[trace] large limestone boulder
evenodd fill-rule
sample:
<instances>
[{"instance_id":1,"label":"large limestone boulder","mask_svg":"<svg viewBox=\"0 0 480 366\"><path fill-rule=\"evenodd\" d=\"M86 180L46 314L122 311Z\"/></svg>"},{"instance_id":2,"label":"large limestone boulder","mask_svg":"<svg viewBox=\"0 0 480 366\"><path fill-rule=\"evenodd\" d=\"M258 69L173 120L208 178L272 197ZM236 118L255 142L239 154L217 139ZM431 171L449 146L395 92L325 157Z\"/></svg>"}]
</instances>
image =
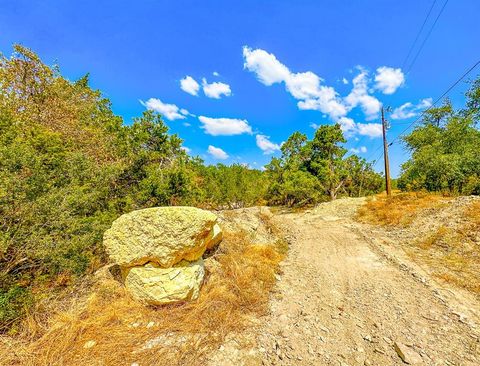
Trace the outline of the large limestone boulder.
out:
<instances>
[{"instance_id":1,"label":"large limestone boulder","mask_svg":"<svg viewBox=\"0 0 480 366\"><path fill-rule=\"evenodd\" d=\"M124 268L143 265L149 262L154 263L160 267L168 268L183 260L194 261L200 258L207 247L212 247L212 241L218 242L222 232L218 226L216 235L213 230L217 220L216 215L208 211L192 207L158 207L134 211L123 215L113 222L112 227L104 233L104 243L106 250L112 261Z\"/></svg>"},{"instance_id":2,"label":"large limestone boulder","mask_svg":"<svg viewBox=\"0 0 480 366\"><path fill-rule=\"evenodd\" d=\"M160 305L179 301L194 300L198 298L199 293L204 277L204 267L203 260L199 259L198 261L192 262L183 261L171 268L162 268L150 263L143 266L131 268L128 273L125 279L125 285L127 289L132 295L136 299L152 305Z\"/></svg>"}]
</instances>

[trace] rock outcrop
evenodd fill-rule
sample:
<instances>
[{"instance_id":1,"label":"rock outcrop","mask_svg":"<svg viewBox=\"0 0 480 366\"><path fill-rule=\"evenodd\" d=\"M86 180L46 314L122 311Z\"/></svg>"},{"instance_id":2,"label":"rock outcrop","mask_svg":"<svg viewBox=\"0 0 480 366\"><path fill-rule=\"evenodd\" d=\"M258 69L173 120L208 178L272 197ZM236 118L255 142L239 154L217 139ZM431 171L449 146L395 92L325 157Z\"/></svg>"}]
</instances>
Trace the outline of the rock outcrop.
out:
<instances>
[{"instance_id":1,"label":"rock outcrop","mask_svg":"<svg viewBox=\"0 0 480 366\"><path fill-rule=\"evenodd\" d=\"M214 248L222 239L222 230L218 224L216 215L211 212L191 207L158 207L134 211L124 215L113 222L112 227L104 233L104 244L111 261L120 266L126 288L134 298L152 305L159 305L179 301L192 300L198 297L205 271L202 256L205 250Z\"/></svg>"}]
</instances>

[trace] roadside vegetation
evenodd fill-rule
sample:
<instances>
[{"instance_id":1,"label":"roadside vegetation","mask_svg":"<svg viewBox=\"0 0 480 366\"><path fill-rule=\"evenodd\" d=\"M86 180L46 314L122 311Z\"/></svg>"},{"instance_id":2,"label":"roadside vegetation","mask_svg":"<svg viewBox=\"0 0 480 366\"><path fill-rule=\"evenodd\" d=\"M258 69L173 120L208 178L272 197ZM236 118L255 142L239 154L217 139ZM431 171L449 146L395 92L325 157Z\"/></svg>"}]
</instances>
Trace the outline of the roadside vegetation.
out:
<instances>
[{"instance_id":1,"label":"roadside vegetation","mask_svg":"<svg viewBox=\"0 0 480 366\"><path fill-rule=\"evenodd\" d=\"M245 232L226 232L223 241L213 256L207 259L207 276L198 301L161 307L147 307L133 300L119 283L105 272L92 282L83 284L77 294L68 298L58 310L61 302L57 302L47 318L30 316L25 323L27 327L17 337L0 339L4 344L0 346L0 364L29 366L48 365L132 364L136 362L148 365L204 364L212 353L232 334L241 334L256 318L267 313L269 294L274 284L279 262L284 258L284 247L281 240L273 235L272 244L254 244L250 235ZM265 216L261 218L272 231L279 232L269 218ZM89 342L95 342L95 346L89 347ZM232 220L237 216L231 214Z\"/></svg>"},{"instance_id":2,"label":"roadside vegetation","mask_svg":"<svg viewBox=\"0 0 480 366\"><path fill-rule=\"evenodd\" d=\"M363 195L380 190L380 176L373 171L366 162L355 156L344 158L346 151L340 145L345 141L338 126L321 126L312 142L298 132L292 135L284 146L281 159L274 159L266 171L251 169L241 164L208 166L198 157L189 156L182 147L183 142L179 136L170 133L161 116L148 110L128 124L112 112L111 103L97 90L90 88L88 74L76 81L69 81L61 75L59 66L46 66L33 51L16 45L12 57L0 56L0 332L19 333L26 315L45 313L48 304L69 296L84 279L106 263L102 242L103 233L117 217L126 212L147 207L170 205L189 205L209 209L225 209L267 204L305 205L344 195Z\"/></svg>"}]
</instances>

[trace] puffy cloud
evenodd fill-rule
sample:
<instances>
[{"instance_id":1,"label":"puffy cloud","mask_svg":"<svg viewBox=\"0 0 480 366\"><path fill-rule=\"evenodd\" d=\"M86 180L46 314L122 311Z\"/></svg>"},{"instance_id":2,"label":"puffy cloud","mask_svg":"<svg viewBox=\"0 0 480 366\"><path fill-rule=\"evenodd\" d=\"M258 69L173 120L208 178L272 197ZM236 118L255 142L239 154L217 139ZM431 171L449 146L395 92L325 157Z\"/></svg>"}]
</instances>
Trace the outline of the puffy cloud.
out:
<instances>
[{"instance_id":1,"label":"puffy cloud","mask_svg":"<svg viewBox=\"0 0 480 366\"><path fill-rule=\"evenodd\" d=\"M198 118L202 124L202 128L204 129L206 134L215 136L222 135L237 135L245 133L252 134L252 130L247 120L236 119L228 118L213 118L202 116L198 117Z\"/></svg>"},{"instance_id":2,"label":"puffy cloud","mask_svg":"<svg viewBox=\"0 0 480 366\"><path fill-rule=\"evenodd\" d=\"M260 82L268 86L278 83L284 83L287 91L296 99L298 108L302 110L317 110L327 115L335 122L339 124L346 135L358 134L373 137L382 136L381 124L373 123L357 123L346 115L353 109L357 107L361 108L367 120L375 119L380 112L381 104L379 100L371 94L374 90L379 90L386 94L393 94L405 81L402 70L384 66L377 69L375 76L375 89L369 88L372 81L367 70L359 66L359 72L352 80L352 89L347 96L341 97L333 87L323 85L323 79L311 71L295 73L291 72L288 67L283 64L272 54L260 49L255 49L245 46L243 50L244 68L254 73ZM342 82L348 84L348 80L343 77ZM310 124L311 127L318 128L317 124Z\"/></svg>"},{"instance_id":3,"label":"puffy cloud","mask_svg":"<svg viewBox=\"0 0 480 366\"><path fill-rule=\"evenodd\" d=\"M432 104L432 98L427 98L422 100L417 104L415 105L410 102L404 104L399 107L395 108L390 117L395 120L408 119L416 116L423 110L431 106Z\"/></svg>"},{"instance_id":4,"label":"puffy cloud","mask_svg":"<svg viewBox=\"0 0 480 366\"><path fill-rule=\"evenodd\" d=\"M229 156L228 155L225 151L220 148L214 147L216 146L209 145L207 150L210 155L216 159L223 160L229 159L228 158Z\"/></svg>"},{"instance_id":5,"label":"puffy cloud","mask_svg":"<svg viewBox=\"0 0 480 366\"><path fill-rule=\"evenodd\" d=\"M343 131L345 135L349 136L355 134L357 131L357 123L355 123L353 119L346 117L342 117L338 119L337 123L339 123L342 131Z\"/></svg>"},{"instance_id":6,"label":"puffy cloud","mask_svg":"<svg viewBox=\"0 0 480 366\"><path fill-rule=\"evenodd\" d=\"M317 110L321 112L330 116L334 120L342 116L346 115L348 111L346 107L338 97L338 93L336 92L334 88L325 86L320 86L318 90L317 98L306 99L297 103L298 108L302 110Z\"/></svg>"},{"instance_id":7,"label":"puffy cloud","mask_svg":"<svg viewBox=\"0 0 480 366\"><path fill-rule=\"evenodd\" d=\"M182 146L181 149L184 150L187 154L191 153L191 149L185 146Z\"/></svg>"},{"instance_id":8,"label":"puffy cloud","mask_svg":"<svg viewBox=\"0 0 480 366\"><path fill-rule=\"evenodd\" d=\"M382 128L382 124L378 123L357 123L357 130L360 135L368 136L372 138L378 137L382 136L383 133Z\"/></svg>"},{"instance_id":9,"label":"puffy cloud","mask_svg":"<svg viewBox=\"0 0 480 366\"><path fill-rule=\"evenodd\" d=\"M269 86L275 83L279 83L286 80L290 74L290 72L286 66L279 62L274 55L260 49L253 50L247 46L243 46L244 67L250 71L255 73L259 81L268 86Z\"/></svg>"},{"instance_id":10,"label":"puffy cloud","mask_svg":"<svg viewBox=\"0 0 480 366\"><path fill-rule=\"evenodd\" d=\"M197 96L200 88L200 86L198 82L190 76L186 75L183 79L180 80L180 85L181 89L187 93L192 95Z\"/></svg>"},{"instance_id":11,"label":"puffy cloud","mask_svg":"<svg viewBox=\"0 0 480 366\"><path fill-rule=\"evenodd\" d=\"M259 148L265 153L263 154L271 154L275 152L276 151L280 150L280 145L274 143L269 140L269 136L263 135L258 134L257 136L256 134L256 143Z\"/></svg>"},{"instance_id":12,"label":"puffy cloud","mask_svg":"<svg viewBox=\"0 0 480 366\"><path fill-rule=\"evenodd\" d=\"M221 75L217 72L215 70L212 74L214 74L212 75L217 77Z\"/></svg>"},{"instance_id":13,"label":"puffy cloud","mask_svg":"<svg viewBox=\"0 0 480 366\"><path fill-rule=\"evenodd\" d=\"M317 129L321 126L320 125L312 122L309 126L314 129L316 130Z\"/></svg>"},{"instance_id":14,"label":"puffy cloud","mask_svg":"<svg viewBox=\"0 0 480 366\"><path fill-rule=\"evenodd\" d=\"M306 110L317 110L329 115L332 118L337 118L346 114L347 110L342 104L337 92L331 87L321 85L322 79L317 75L310 71L298 73L293 73L272 54L260 49L253 50L246 46L243 48L244 64L244 68L255 73L259 81L268 86L277 83L284 82L286 89L295 99L300 100L297 105L299 109Z\"/></svg>"},{"instance_id":15,"label":"puffy cloud","mask_svg":"<svg viewBox=\"0 0 480 366\"><path fill-rule=\"evenodd\" d=\"M381 91L385 94L392 94L400 87L404 84L405 80L405 76L400 68L394 68L383 66L378 68L377 67L375 78L375 88Z\"/></svg>"},{"instance_id":16,"label":"puffy cloud","mask_svg":"<svg viewBox=\"0 0 480 366\"><path fill-rule=\"evenodd\" d=\"M160 99L156 98L150 98L145 102L141 101L142 105L144 105L147 109L156 111L169 120L185 119L187 115L191 115L186 109L181 109L174 104L163 103Z\"/></svg>"},{"instance_id":17,"label":"puffy cloud","mask_svg":"<svg viewBox=\"0 0 480 366\"><path fill-rule=\"evenodd\" d=\"M203 90L206 96L210 98L219 99L220 99L222 95L229 96L231 95L231 89L229 85L225 83L219 82L214 82L209 84L205 78L203 78L202 81Z\"/></svg>"},{"instance_id":18,"label":"puffy cloud","mask_svg":"<svg viewBox=\"0 0 480 366\"><path fill-rule=\"evenodd\" d=\"M365 146L361 146L361 147L357 149L358 148L351 148L350 151L355 154L364 153L368 152L367 151L367 148Z\"/></svg>"},{"instance_id":19,"label":"puffy cloud","mask_svg":"<svg viewBox=\"0 0 480 366\"><path fill-rule=\"evenodd\" d=\"M366 116L368 120L376 117L381 108L381 104L378 99L368 94L368 72L364 69L360 68L360 72L352 81L353 87L350 93L345 97L345 101L348 106L349 111L359 105Z\"/></svg>"},{"instance_id":20,"label":"puffy cloud","mask_svg":"<svg viewBox=\"0 0 480 366\"><path fill-rule=\"evenodd\" d=\"M378 123L357 123L352 119L347 117L343 117L338 119L337 123L339 123L342 130L347 137L354 136L352 135L358 134L366 136L373 138L382 136L382 125Z\"/></svg>"},{"instance_id":21,"label":"puffy cloud","mask_svg":"<svg viewBox=\"0 0 480 366\"><path fill-rule=\"evenodd\" d=\"M296 104L300 110L317 110L327 115L335 121L347 115L349 111L356 107L360 106L368 119L375 118L381 107L381 103L373 96L369 94L368 86L369 80L367 71L360 68L360 73L354 78L352 91L345 98L341 98L338 93L333 87L322 85L323 80L317 75L310 71L297 73L293 73L272 54L260 49L253 50L246 46L243 48L244 68L255 73L259 81L268 86L277 83L284 83L287 91L296 99L300 101ZM379 80L380 86L387 90L385 85L390 69L396 74L395 69L388 68L387 72L379 69L382 73ZM343 83L349 83L344 77Z\"/></svg>"}]
</instances>

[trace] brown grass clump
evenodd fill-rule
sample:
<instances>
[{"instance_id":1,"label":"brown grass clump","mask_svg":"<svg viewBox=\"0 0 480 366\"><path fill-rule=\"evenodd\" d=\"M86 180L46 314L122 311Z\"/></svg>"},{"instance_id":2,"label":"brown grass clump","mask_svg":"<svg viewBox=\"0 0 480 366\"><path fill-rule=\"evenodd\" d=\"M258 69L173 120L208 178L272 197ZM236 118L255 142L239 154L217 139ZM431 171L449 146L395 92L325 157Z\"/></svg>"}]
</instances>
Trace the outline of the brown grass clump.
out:
<instances>
[{"instance_id":1,"label":"brown grass clump","mask_svg":"<svg viewBox=\"0 0 480 366\"><path fill-rule=\"evenodd\" d=\"M366 202L357 212L357 217L361 222L385 226L400 226L404 227L409 225L418 213L424 210L438 206L447 201L449 199L440 195L422 192L411 192L407 193L397 193L388 198L385 194L378 195Z\"/></svg>"},{"instance_id":2,"label":"brown grass clump","mask_svg":"<svg viewBox=\"0 0 480 366\"><path fill-rule=\"evenodd\" d=\"M32 336L28 329L35 328L37 323L27 324L23 335L15 338L4 336L0 338L0 364L29 366L48 365L130 365L136 361L141 365L202 365L210 353L220 346L228 334L241 332L251 325L253 320L267 311L269 294L275 282L275 274L283 257L275 245L253 245L244 233L225 233L223 242L215 254L205 261L217 260L216 264L207 276L198 300L189 303L160 307L147 307L131 299L120 284L113 280L103 280L96 285L89 296L79 296L76 304L67 310L51 316L48 327L42 331L40 336Z\"/></svg>"},{"instance_id":3,"label":"brown grass clump","mask_svg":"<svg viewBox=\"0 0 480 366\"><path fill-rule=\"evenodd\" d=\"M459 224L442 225L421 235L415 240L403 242L403 248L409 257L420 264L427 266L434 277L480 295L480 201L476 201L469 204L458 219L461 219ZM420 212L433 208L441 208L441 204L451 199L434 194L416 193L401 193L388 198L384 195L369 201L360 209L357 215L360 221L377 225L404 228L410 225Z\"/></svg>"},{"instance_id":4,"label":"brown grass clump","mask_svg":"<svg viewBox=\"0 0 480 366\"><path fill-rule=\"evenodd\" d=\"M477 294L480 294L480 250L479 243L471 240L470 221L467 224L455 229L442 226L426 237L418 240L409 248L406 251L412 259L427 264L432 270L432 272L435 277L459 287L464 288Z\"/></svg>"}]
</instances>

